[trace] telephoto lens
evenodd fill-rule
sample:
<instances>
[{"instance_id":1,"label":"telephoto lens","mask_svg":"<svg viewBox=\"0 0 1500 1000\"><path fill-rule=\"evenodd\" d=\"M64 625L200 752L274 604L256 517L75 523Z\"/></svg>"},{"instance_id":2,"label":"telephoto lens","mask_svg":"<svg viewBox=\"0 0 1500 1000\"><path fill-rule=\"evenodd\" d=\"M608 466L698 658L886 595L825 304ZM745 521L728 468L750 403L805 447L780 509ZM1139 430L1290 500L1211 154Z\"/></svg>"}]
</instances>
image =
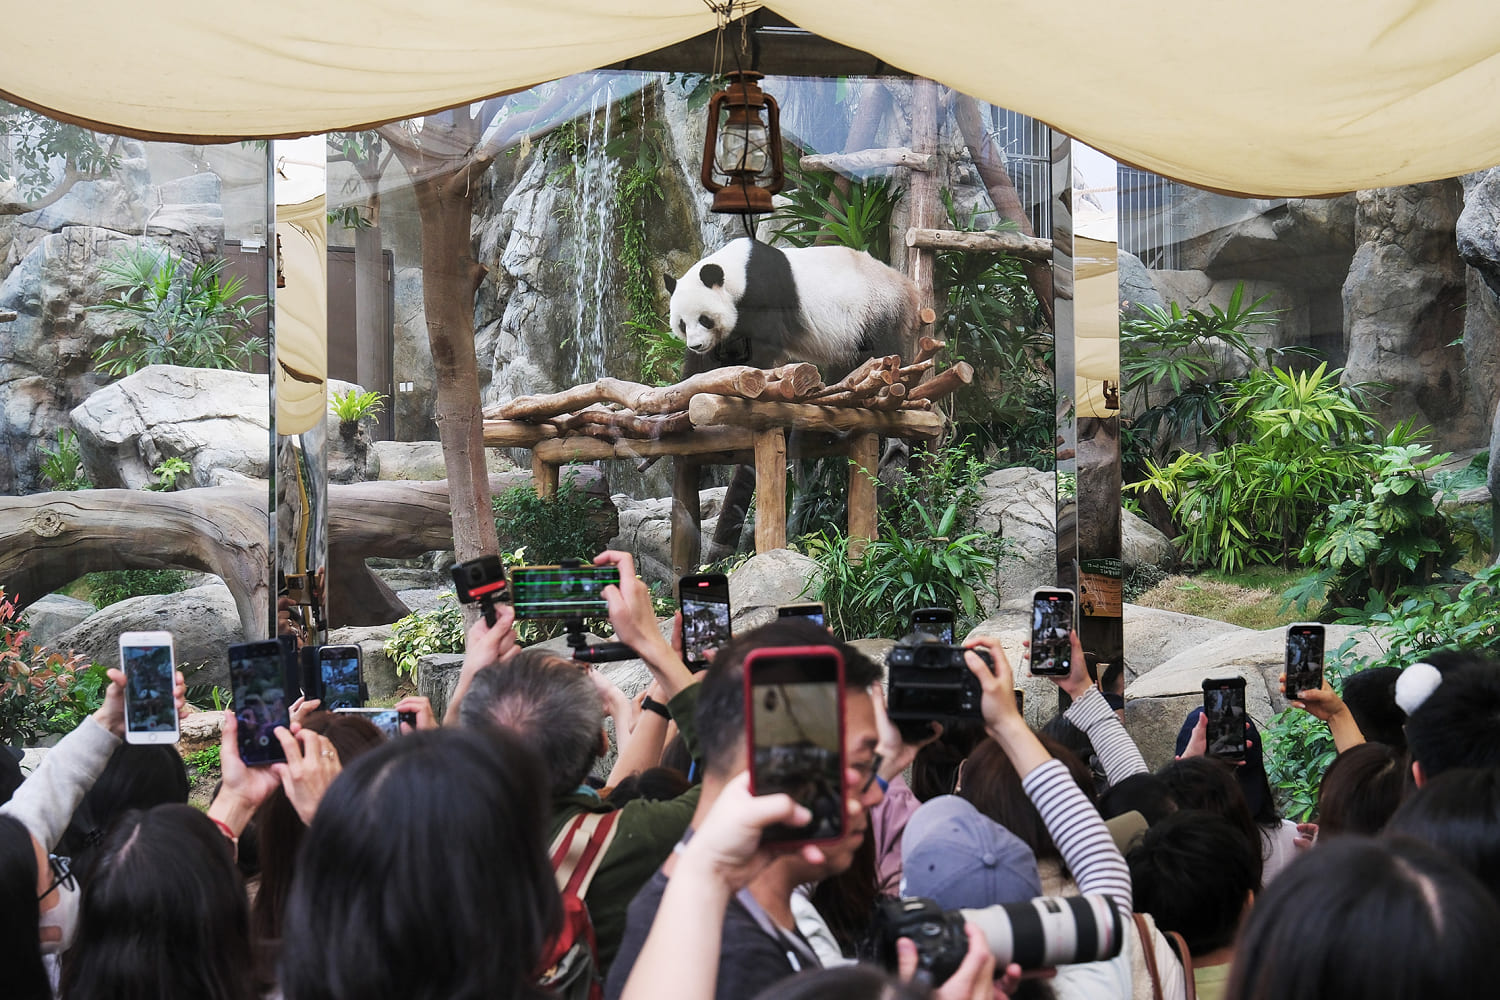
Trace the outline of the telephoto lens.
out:
<instances>
[{"instance_id":1,"label":"telephoto lens","mask_svg":"<svg viewBox=\"0 0 1500 1000\"><path fill-rule=\"evenodd\" d=\"M917 898L881 901L874 928L876 950L882 962L894 972L896 965L896 941L902 937L912 940L918 950L918 967L935 987L946 981L962 963L968 946L964 923L972 923L981 930L996 960L997 974L1013 962L1026 971L1111 959L1119 954L1122 943L1122 918L1110 898L1095 894L1078 897L1039 897L1025 902L1002 904L984 908L944 911L932 900Z\"/></svg>"}]
</instances>

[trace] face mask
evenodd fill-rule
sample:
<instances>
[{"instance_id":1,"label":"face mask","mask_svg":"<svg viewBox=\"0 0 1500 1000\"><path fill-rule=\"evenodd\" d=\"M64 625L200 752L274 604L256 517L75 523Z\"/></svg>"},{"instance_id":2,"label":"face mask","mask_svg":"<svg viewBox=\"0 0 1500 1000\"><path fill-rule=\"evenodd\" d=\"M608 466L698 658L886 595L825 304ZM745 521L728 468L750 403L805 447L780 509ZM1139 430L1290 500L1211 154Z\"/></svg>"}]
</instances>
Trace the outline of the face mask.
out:
<instances>
[{"instance_id":1,"label":"face mask","mask_svg":"<svg viewBox=\"0 0 1500 1000\"><path fill-rule=\"evenodd\" d=\"M43 954L60 954L72 946L76 933L81 892L76 888L70 889L60 886L56 890L58 901L56 906L40 915L39 926L43 929L51 927L56 928L60 931L60 938L56 940L41 939L40 949Z\"/></svg>"}]
</instances>

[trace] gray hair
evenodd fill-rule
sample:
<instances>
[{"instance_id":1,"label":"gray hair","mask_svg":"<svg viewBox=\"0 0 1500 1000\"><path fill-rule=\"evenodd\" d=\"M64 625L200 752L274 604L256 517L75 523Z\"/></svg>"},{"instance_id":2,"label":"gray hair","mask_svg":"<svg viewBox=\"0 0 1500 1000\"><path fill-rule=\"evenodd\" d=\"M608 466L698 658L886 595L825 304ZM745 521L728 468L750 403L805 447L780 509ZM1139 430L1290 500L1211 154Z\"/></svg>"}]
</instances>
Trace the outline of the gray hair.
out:
<instances>
[{"instance_id":1,"label":"gray hair","mask_svg":"<svg viewBox=\"0 0 1500 1000\"><path fill-rule=\"evenodd\" d=\"M572 663L542 650L523 650L505 663L489 665L476 673L460 706L460 721L466 726L497 725L515 734L547 762L551 773L551 795L570 794L586 779L596 757L604 711L602 701L592 682Z\"/></svg>"}]
</instances>

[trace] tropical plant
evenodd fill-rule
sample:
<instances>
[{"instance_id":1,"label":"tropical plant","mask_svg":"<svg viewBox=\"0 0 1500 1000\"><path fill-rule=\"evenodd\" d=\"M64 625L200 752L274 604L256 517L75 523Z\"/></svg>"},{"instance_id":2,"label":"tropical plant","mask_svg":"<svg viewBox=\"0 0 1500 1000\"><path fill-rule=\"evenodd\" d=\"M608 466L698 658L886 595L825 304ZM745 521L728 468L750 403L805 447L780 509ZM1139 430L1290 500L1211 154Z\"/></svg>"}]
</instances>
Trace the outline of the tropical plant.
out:
<instances>
[{"instance_id":1,"label":"tropical plant","mask_svg":"<svg viewBox=\"0 0 1500 1000\"><path fill-rule=\"evenodd\" d=\"M1369 660L1364 666L1406 666L1416 655L1438 649L1459 649L1493 656L1500 655L1500 619L1494 612L1500 604L1500 563L1479 571L1471 581L1457 590L1443 586L1430 586L1399 593L1393 602L1374 596L1361 608L1340 608L1336 619L1339 623L1367 626L1387 644L1381 657Z\"/></svg>"},{"instance_id":2,"label":"tropical plant","mask_svg":"<svg viewBox=\"0 0 1500 1000\"><path fill-rule=\"evenodd\" d=\"M55 445L41 447L42 459L39 468L39 475L55 490L70 491L92 488L93 484L86 474L76 434L68 428L58 428Z\"/></svg>"},{"instance_id":3,"label":"tropical plant","mask_svg":"<svg viewBox=\"0 0 1500 1000\"><path fill-rule=\"evenodd\" d=\"M220 755L221 747L220 743L212 743L199 750L183 755L183 760L186 766L198 774L217 771L221 765L221 759Z\"/></svg>"},{"instance_id":4,"label":"tropical plant","mask_svg":"<svg viewBox=\"0 0 1500 1000\"><path fill-rule=\"evenodd\" d=\"M604 501L576 485L571 475L563 479L552 497L541 499L530 486L514 487L495 497L492 502L501 548L524 548L534 564L555 564L566 558L590 559L607 546L610 536L604 513Z\"/></svg>"},{"instance_id":5,"label":"tropical plant","mask_svg":"<svg viewBox=\"0 0 1500 1000\"><path fill-rule=\"evenodd\" d=\"M77 126L67 124L26 108L0 101L0 181L16 181L13 189L0 195L0 216L22 214L40 209L56 202L77 183L105 177L119 165L120 138L102 136Z\"/></svg>"},{"instance_id":6,"label":"tropical plant","mask_svg":"<svg viewBox=\"0 0 1500 1000\"><path fill-rule=\"evenodd\" d=\"M1228 446L1207 454L1185 452L1163 465L1147 457L1145 478L1126 487L1132 491L1157 490L1165 500L1181 533L1177 540L1186 561L1234 573L1252 562L1291 566L1309 529L1327 508L1356 494L1372 473L1380 447L1370 439L1378 424L1359 407L1360 388L1339 385L1338 373L1320 364L1313 372L1297 373L1277 368L1254 372L1237 383L1224 402L1223 427Z\"/></svg>"},{"instance_id":7,"label":"tropical plant","mask_svg":"<svg viewBox=\"0 0 1500 1000\"><path fill-rule=\"evenodd\" d=\"M182 476L190 474L192 470L190 463L181 457L169 456L152 469L157 481L144 487L148 490L160 492L171 492L177 489L179 480Z\"/></svg>"},{"instance_id":8,"label":"tropical plant","mask_svg":"<svg viewBox=\"0 0 1500 1000\"><path fill-rule=\"evenodd\" d=\"M1491 456L1488 450L1475 455L1468 465L1460 469L1436 471L1430 478L1433 491L1441 495L1443 502L1442 509L1455 543L1465 552L1468 558L1478 561L1488 561L1493 550L1494 538L1494 526L1493 506L1482 503L1450 506L1447 502L1455 499L1465 491L1487 485Z\"/></svg>"},{"instance_id":9,"label":"tropical plant","mask_svg":"<svg viewBox=\"0 0 1500 1000\"><path fill-rule=\"evenodd\" d=\"M177 593L187 589L187 575L181 571L169 569L102 570L84 575L83 581L88 593L90 603L101 609L122 601L136 597Z\"/></svg>"},{"instance_id":10,"label":"tropical plant","mask_svg":"<svg viewBox=\"0 0 1500 1000\"><path fill-rule=\"evenodd\" d=\"M462 653L464 649L464 623L462 613L453 595L444 594L435 608L428 611L414 613L395 622L391 627L391 634L384 647L387 654L391 657L398 675L414 676L419 660L424 656L441 653Z\"/></svg>"},{"instance_id":11,"label":"tropical plant","mask_svg":"<svg viewBox=\"0 0 1500 1000\"><path fill-rule=\"evenodd\" d=\"M801 153L789 146L786 153L786 175L792 186L782 194L787 202L769 218L773 237L799 247L832 244L868 252L881 261L890 260L890 223L894 207L902 195L886 177L841 182L837 175L802 170L799 165Z\"/></svg>"},{"instance_id":12,"label":"tropical plant","mask_svg":"<svg viewBox=\"0 0 1500 1000\"><path fill-rule=\"evenodd\" d=\"M384 410L384 397L380 392L373 390L362 392L352 388L342 393L332 393L329 404L330 412L336 416L341 423L357 423L362 420L374 418Z\"/></svg>"},{"instance_id":13,"label":"tropical plant","mask_svg":"<svg viewBox=\"0 0 1500 1000\"><path fill-rule=\"evenodd\" d=\"M29 643L27 630L23 628L15 600L0 592L0 741L16 747L49 733L70 731L101 704L104 685L107 681L104 666L90 665L84 657L50 650Z\"/></svg>"},{"instance_id":14,"label":"tropical plant","mask_svg":"<svg viewBox=\"0 0 1500 1000\"><path fill-rule=\"evenodd\" d=\"M1312 598L1324 600L1327 608L1337 608L1377 594L1388 602L1399 590L1427 585L1438 571L1455 563L1462 552L1453 542L1447 522L1434 503L1433 491L1423 474L1449 456L1430 456L1428 447L1415 443L1387 443L1374 458L1374 477L1363 484L1355 495L1332 505L1314 525L1298 557L1315 571L1289 590L1287 599L1305 613ZM1408 440L1406 424L1392 431L1389 441Z\"/></svg>"},{"instance_id":15,"label":"tropical plant","mask_svg":"<svg viewBox=\"0 0 1500 1000\"><path fill-rule=\"evenodd\" d=\"M242 294L244 279L237 277L224 278L225 258L191 263L164 248L129 246L100 268L105 290L116 294L89 309L117 316L120 326L93 354L100 371L112 375L128 375L152 363L238 370L266 351L262 339L250 335L252 320L267 308L265 296Z\"/></svg>"}]
</instances>

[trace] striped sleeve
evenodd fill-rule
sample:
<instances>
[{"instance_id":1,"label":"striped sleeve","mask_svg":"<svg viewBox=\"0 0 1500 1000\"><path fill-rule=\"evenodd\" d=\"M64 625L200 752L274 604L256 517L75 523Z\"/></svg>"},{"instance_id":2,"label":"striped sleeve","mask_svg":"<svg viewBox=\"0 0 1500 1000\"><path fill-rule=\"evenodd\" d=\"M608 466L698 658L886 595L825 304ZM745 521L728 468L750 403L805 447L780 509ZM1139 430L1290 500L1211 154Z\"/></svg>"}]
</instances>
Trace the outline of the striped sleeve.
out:
<instances>
[{"instance_id":1,"label":"striped sleeve","mask_svg":"<svg viewBox=\"0 0 1500 1000\"><path fill-rule=\"evenodd\" d=\"M1092 687L1087 693L1073 702L1064 714L1066 718L1087 735L1111 785L1135 774L1148 772L1147 766L1138 748L1101 692Z\"/></svg>"},{"instance_id":2,"label":"striped sleeve","mask_svg":"<svg viewBox=\"0 0 1500 1000\"><path fill-rule=\"evenodd\" d=\"M1133 908L1132 887L1128 867L1098 812L1079 788L1065 765L1055 760L1050 760L1029 773L1023 780L1023 787L1035 806L1082 894L1099 893L1111 897L1125 920L1129 920Z\"/></svg>"}]
</instances>

